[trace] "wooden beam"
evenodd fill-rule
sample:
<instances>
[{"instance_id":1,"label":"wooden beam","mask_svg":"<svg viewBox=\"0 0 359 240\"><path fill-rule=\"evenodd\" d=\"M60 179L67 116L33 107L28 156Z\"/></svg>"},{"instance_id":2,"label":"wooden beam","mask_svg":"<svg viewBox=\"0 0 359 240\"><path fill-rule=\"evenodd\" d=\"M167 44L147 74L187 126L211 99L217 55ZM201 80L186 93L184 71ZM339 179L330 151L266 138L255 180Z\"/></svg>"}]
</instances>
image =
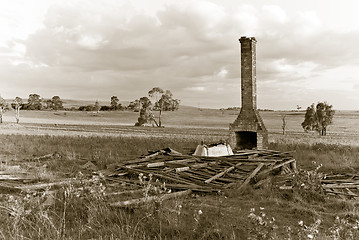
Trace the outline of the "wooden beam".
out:
<instances>
[{"instance_id":1,"label":"wooden beam","mask_svg":"<svg viewBox=\"0 0 359 240\"><path fill-rule=\"evenodd\" d=\"M149 163L147 164L147 168L156 167L164 166L165 164L165 162L156 162L152 163Z\"/></svg>"},{"instance_id":2,"label":"wooden beam","mask_svg":"<svg viewBox=\"0 0 359 240\"><path fill-rule=\"evenodd\" d=\"M297 160L294 159L291 159L289 160L277 165L275 165L269 169L265 170L264 171L260 173L260 175L264 175L274 170L283 166L291 163Z\"/></svg>"},{"instance_id":3,"label":"wooden beam","mask_svg":"<svg viewBox=\"0 0 359 240\"><path fill-rule=\"evenodd\" d=\"M355 188L355 189L359 187L359 185L355 184L346 183L343 183L339 184L326 184L321 186L325 189L340 189L351 188Z\"/></svg>"},{"instance_id":4,"label":"wooden beam","mask_svg":"<svg viewBox=\"0 0 359 240\"><path fill-rule=\"evenodd\" d=\"M264 165L263 163L260 163L257 167L246 179L238 188L238 183L234 183L234 187L237 188L237 186L239 191L243 189L246 185L248 185L250 181L261 169Z\"/></svg>"},{"instance_id":5,"label":"wooden beam","mask_svg":"<svg viewBox=\"0 0 359 240\"><path fill-rule=\"evenodd\" d=\"M152 172L140 170L141 169L136 169L128 168L124 166L127 170L137 173L141 173L147 175L152 174L154 176L176 182L185 184L194 185L194 184L187 181L185 181L181 179L173 177L169 177L169 176Z\"/></svg>"},{"instance_id":6,"label":"wooden beam","mask_svg":"<svg viewBox=\"0 0 359 240\"><path fill-rule=\"evenodd\" d=\"M236 165L229 167L231 168L228 168L222 172L204 181L204 182L208 184L209 183L214 180L219 178L227 173L231 171L237 167L243 164L244 163L239 163L235 164Z\"/></svg>"}]
</instances>

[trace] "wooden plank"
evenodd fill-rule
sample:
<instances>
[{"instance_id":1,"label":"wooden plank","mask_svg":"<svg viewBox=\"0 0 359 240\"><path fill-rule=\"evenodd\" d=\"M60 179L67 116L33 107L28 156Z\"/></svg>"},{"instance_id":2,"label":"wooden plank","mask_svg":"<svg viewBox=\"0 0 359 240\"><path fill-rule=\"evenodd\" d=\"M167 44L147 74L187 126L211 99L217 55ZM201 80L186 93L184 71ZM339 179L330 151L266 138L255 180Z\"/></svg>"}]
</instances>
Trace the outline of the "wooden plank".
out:
<instances>
[{"instance_id":1,"label":"wooden plank","mask_svg":"<svg viewBox=\"0 0 359 240\"><path fill-rule=\"evenodd\" d=\"M342 196L353 197L353 195L349 194L336 191L332 191L328 189L327 190L326 188L325 193L330 195L341 196L342 199L346 199Z\"/></svg>"},{"instance_id":2,"label":"wooden plank","mask_svg":"<svg viewBox=\"0 0 359 240\"><path fill-rule=\"evenodd\" d=\"M326 184L321 186L325 189L340 189L351 188L355 188L355 189L359 187L359 185L355 184L346 184L342 183L344 184Z\"/></svg>"},{"instance_id":3,"label":"wooden plank","mask_svg":"<svg viewBox=\"0 0 359 240\"><path fill-rule=\"evenodd\" d=\"M246 179L238 188L238 185L237 183L234 183L234 187L239 189L237 190L239 190L239 191L243 189L248 183L249 185L250 180L259 172L264 165L263 163L260 163L257 167Z\"/></svg>"},{"instance_id":4,"label":"wooden plank","mask_svg":"<svg viewBox=\"0 0 359 240\"><path fill-rule=\"evenodd\" d=\"M190 169L188 166L186 167L175 168L176 173L186 171Z\"/></svg>"},{"instance_id":5,"label":"wooden plank","mask_svg":"<svg viewBox=\"0 0 359 240\"><path fill-rule=\"evenodd\" d=\"M147 164L147 168L156 167L164 166L165 164L165 162L156 162L152 163L149 163Z\"/></svg>"},{"instance_id":6,"label":"wooden plank","mask_svg":"<svg viewBox=\"0 0 359 240\"><path fill-rule=\"evenodd\" d=\"M291 159L289 160L277 165L275 165L269 169L265 170L260 173L260 175L264 175L274 170L283 166L291 163L297 160L293 159Z\"/></svg>"},{"instance_id":7,"label":"wooden plank","mask_svg":"<svg viewBox=\"0 0 359 240\"><path fill-rule=\"evenodd\" d=\"M231 171L237 167L243 164L244 163L237 163L236 165L229 168L228 168L222 172L217 174L210 178L204 181L207 184L214 180L215 180L222 176Z\"/></svg>"},{"instance_id":8,"label":"wooden plank","mask_svg":"<svg viewBox=\"0 0 359 240\"><path fill-rule=\"evenodd\" d=\"M356 200L358 200L358 195L353 192L348 188L346 188L347 192Z\"/></svg>"},{"instance_id":9,"label":"wooden plank","mask_svg":"<svg viewBox=\"0 0 359 240\"><path fill-rule=\"evenodd\" d=\"M192 159L188 159L174 160L166 161L166 164L185 164L189 163L196 162L196 159L190 158Z\"/></svg>"},{"instance_id":10,"label":"wooden plank","mask_svg":"<svg viewBox=\"0 0 359 240\"><path fill-rule=\"evenodd\" d=\"M193 183L189 183L186 181L182 181L184 180L173 177L170 177L166 175L156 173L147 171L145 171L138 169L126 168L130 171L137 173L148 174L146 175L152 174L154 176L165 179L172 181L173 181L186 184L191 184Z\"/></svg>"},{"instance_id":11,"label":"wooden plank","mask_svg":"<svg viewBox=\"0 0 359 240\"><path fill-rule=\"evenodd\" d=\"M345 199L346 198L342 195L346 195L344 194L346 193L340 192L334 189L330 189L332 193L334 193L340 197L341 199Z\"/></svg>"},{"instance_id":12,"label":"wooden plank","mask_svg":"<svg viewBox=\"0 0 359 240\"><path fill-rule=\"evenodd\" d=\"M265 162L268 163L275 163L280 161L282 160L266 159L259 159L255 158L257 159L244 159L236 160L236 162L251 163Z\"/></svg>"},{"instance_id":13,"label":"wooden plank","mask_svg":"<svg viewBox=\"0 0 359 240\"><path fill-rule=\"evenodd\" d=\"M207 167L209 164L210 163L200 163L191 165L190 164L190 168L197 168L195 169Z\"/></svg>"},{"instance_id":14,"label":"wooden plank","mask_svg":"<svg viewBox=\"0 0 359 240\"><path fill-rule=\"evenodd\" d=\"M186 171L187 172L182 172L180 176L188 176L188 179L191 179L200 181L200 183L204 183L202 182L206 179L200 175Z\"/></svg>"},{"instance_id":15,"label":"wooden plank","mask_svg":"<svg viewBox=\"0 0 359 240\"><path fill-rule=\"evenodd\" d=\"M124 201L113 203L110 204L111 207L128 207L132 206L137 205L148 203L156 201L163 201L163 200L181 197L187 196L193 192L190 190L186 190L184 191L183 191L167 194L160 196L151 196L151 197L135 199Z\"/></svg>"}]
</instances>

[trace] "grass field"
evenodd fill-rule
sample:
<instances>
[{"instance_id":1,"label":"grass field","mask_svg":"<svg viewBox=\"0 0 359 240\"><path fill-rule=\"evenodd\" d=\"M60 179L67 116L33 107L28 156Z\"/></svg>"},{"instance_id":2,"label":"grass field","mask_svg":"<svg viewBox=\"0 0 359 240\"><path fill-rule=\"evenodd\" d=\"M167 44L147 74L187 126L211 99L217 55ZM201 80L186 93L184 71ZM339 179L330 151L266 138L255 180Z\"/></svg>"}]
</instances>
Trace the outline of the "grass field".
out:
<instances>
[{"instance_id":1,"label":"grass field","mask_svg":"<svg viewBox=\"0 0 359 240\"><path fill-rule=\"evenodd\" d=\"M17 195L1 194L1 208L0 238L5 239L359 239L359 201L330 198L317 191L315 184L305 192L298 190L291 192L280 191L272 186L270 182L258 189L249 188L240 193L235 191L226 194L200 195L195 194L187 198L171 200L148 205L130 211L110 208L102 191L102 179L98 179L89 186L84 186L80 192L70 184L59 190L53 198L54 202L45 208L43 202L48 200L47 192L36 195L21 194ZM4 123L0 125L0 142L1 170L10 169L10 165L20 165L21 169L38 174L39 180L44 181L66 177L92 179L92 174L79 176L83 164L89 160L94 161L99 168L104 168L109 164L136 157L149 151L169 147L184 153L190 153L201 140L209 143L228 138L228 124L235 120L237 112L202 109L185 107L176 112L165 112L163 119L164 128L134 127L139 113L127 112L106 112L97 114L82 112L49 112L21 111L20 125L15 124L13 113L8 111L4 117ZM298 167L314 178L327 173L357 173L359 169L359 112L339 112L334 117L334 123L328 130L328 135L322 138L316 133L304 133L300 125L304 118L304 113L292 112L260 112L269 133L270 149L282 151L293 151ZM33 156L41 156L58 151L63 156L61 160L42 162L31 162L25 161ZM287 127L285 136L281 134L282 115L287 115ZM324 166L318 172L314 171L313 161ZM310 184L304 179L300 180L305 184Z\"/></svg>"}]
</instances>

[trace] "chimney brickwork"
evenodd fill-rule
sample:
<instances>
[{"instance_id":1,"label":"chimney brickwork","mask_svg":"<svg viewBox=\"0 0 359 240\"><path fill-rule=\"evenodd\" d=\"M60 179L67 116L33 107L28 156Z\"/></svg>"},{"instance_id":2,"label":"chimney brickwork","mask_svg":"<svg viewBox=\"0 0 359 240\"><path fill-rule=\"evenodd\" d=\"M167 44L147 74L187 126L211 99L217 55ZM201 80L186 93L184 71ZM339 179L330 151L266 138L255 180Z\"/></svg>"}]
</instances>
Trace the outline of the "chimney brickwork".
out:
<instances>
[{"instance_id":1,"label":"chimney brickwork","mask_svg":"<svg viewBox=\"0 0 359 240\"><path fill-rule=\"evenodd\" d=\"M253 37L242 37L239 39L241 46L241 96L242 104L240 113L234 123L230 124L230 145L235 149L263 149L267 148L268 142L268 134L263 121L257 109L256 88L256 39Z\"/></svg>"}]
</instances>

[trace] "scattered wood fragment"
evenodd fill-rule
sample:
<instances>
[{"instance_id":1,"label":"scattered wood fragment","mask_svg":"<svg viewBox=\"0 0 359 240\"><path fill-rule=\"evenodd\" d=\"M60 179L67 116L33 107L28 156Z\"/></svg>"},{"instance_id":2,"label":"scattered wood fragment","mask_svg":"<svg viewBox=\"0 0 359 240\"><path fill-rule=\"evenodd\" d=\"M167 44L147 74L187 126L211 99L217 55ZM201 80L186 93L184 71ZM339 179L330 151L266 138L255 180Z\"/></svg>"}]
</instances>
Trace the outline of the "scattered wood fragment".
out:
<instances>
[{"instance_id":1,"label":"scattered wood fragment","mask_svg":"<svg viewBox=\"0 0 359 240\"><path fill-rule=\"evenodd\" d=\"M247 178L238 188L239 192L240 191L249 184L250 180L259 172L264 165L263 163L260 163L257 167ZM236 189L238 185L238 184L239 183L235 183L234 185Z\"/></svg>"},{"instance_id":2,"label":"scattered wood fragment","mask_svg":"<svg viewBox=\"0 0 359 240\"><path fill-rule=\"evenodd\" d=\"M231 171L237 167L243 164L244 163L237 163L236 165L229 168L228 168L222 172L206 180L205 179L205 183L209 183L214 180L217 179L222 176Z\"/></svg>"}]
</instances>

